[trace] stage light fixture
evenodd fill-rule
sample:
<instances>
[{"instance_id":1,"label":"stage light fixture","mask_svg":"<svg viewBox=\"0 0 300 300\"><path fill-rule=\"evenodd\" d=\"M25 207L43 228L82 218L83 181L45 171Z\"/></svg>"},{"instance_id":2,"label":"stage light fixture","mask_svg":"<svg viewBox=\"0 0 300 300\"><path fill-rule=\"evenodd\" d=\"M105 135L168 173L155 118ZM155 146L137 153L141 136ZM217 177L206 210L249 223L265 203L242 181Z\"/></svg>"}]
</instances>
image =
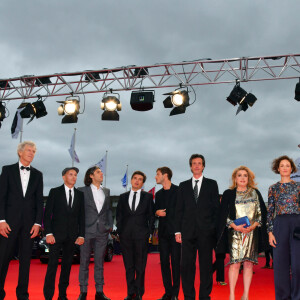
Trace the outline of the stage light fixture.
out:
<instances>
[{"instance_id":1,"label":"stage light fixture","mask_svg":"<svg viewBox=\"0 0 300 300\"><path fill-rule=\"evenodd\" d=\"M101 109L105 111L103 112L102 116L102 120L113 121L119 121L119 115L117 111L121 111L122 106L121 103L119 99L119 94L113 93L112 92L109 96L106 92L103 97L102 101L100 105Z\"/></svg>"},{"instance_id":2,"label":"stage light fixture","mask_svg":"<svg viewBox=\"0 0 300 300\"><path fill-rule=\"evenodd\" d=\"M295 90L295 95L294 99L298 101L300 101L300 79L299 77L299 81L296 85Z\"/></svg>"},{"instance_id":3,"label":"stage light fixture","mask_svg":"<svg viewBox=\"0 0 300 300\"><path fill-rule=\"evenodd\" d=\"M52 83L50 79L50 77L40 77L36 79L35 84L37 86L45 85L50 84Z\"/></svg>"},{"instance_id":4,"label":"stage light fixture","mask_svg":"<svg viewBox=\"0 0 300 300\"><path fill-rule=\"evenodd\" d=\"M152 109L153 107L153 103L155 102L154 97L154 91L150 90L140 90L138 91L134 91L131 93L131 97L130 104L133 110L140 111L147 111Z\"/></svg>"},{"instance_id":5,"label":"stage light fixture","mask_svg":"<svg viewBox=\"0 0 300 300\"><path fill-rule=\"evenodd\" d=\"M8 82L9 81L4 80L0 80L0 89L9 88L10 88L10 86Z\"/></svg>"},{"instance_id":6,"label":"stage light fixture","mask_svg":"<svg viewBox=\"0 0 300 300\"><path fill-rule=\"evenodd\" d=\"M236 116L241 110L246 111L250 105L251 108L252 107L256 101L258 99L251 93L247 93L244 89L240 87L240 83L238 81L228 97L225 99L229 102L234 106L238 104L239 104L238 111L237 109Z\"/></svg>"},{"instance_id":7,"label":"stage light fixture","mask_svg":"<svg viewBox=\"0 0 300 300\"><path fill-rule=\"evenodd\" d=\"M79 114L80 106L80 98L77 96L68 96L65 101L57 101L58 103L62 103L61 104L58 108L58 115L65 115L62 120L62 124L69 123L77 123L78 119L77 115Z\"/></svg>"},{"instance_id":8,"label":"stage light fixture","mask_svg":"<svg viewBox=\"0 0 300 300\"><path fill-rule=\"evenodd\" d=\"M91 81L100 80L100 77L99 72L92 72L85 74L85 80L87 81Z\"/></svg>"},{"instance_id":9,"label":"stage light fixture","mask_svg":"<svg viewBox=\"0 0 300 300\"><path fill-rule=\"evenodd\" d=\"M6 107L3 103L4 102L0 101L0 127L1 129L2 122L7 116L6 117L6 112L7 108Z\"/></svg>"},{"instance_id":10,"label":"stage light fixture","mask_svg":"<svg viewBox=\"0 0 300 300\"><path fill-rule=\"evenodd\" d=\"M24 103L23 105L25 106L23 110L20 112L20 116L23 118L30 118L29 123L35 118L33 117L40 118L45 116L48 114L46 110L46 108L43 102L41 97L39 96L37 101L32 103Z\"/></svg>"},{"instance_id":11,"label":"stage light fixture","mask_svg":"<svg viewBox=\"0 0 300 300\"><path fill-rule=\"evenodd\" d=\"M189 97L188 93L189 93L188 89L180 90L183 88L181 88L172 92L163 94L164 95L168 95L168 96L163 102L164 107L167 108L172 108L174 109L170 112L170 116L181 114L185 113L187 105L188 107L189 105Z\"/></svg>"}]
</instances>

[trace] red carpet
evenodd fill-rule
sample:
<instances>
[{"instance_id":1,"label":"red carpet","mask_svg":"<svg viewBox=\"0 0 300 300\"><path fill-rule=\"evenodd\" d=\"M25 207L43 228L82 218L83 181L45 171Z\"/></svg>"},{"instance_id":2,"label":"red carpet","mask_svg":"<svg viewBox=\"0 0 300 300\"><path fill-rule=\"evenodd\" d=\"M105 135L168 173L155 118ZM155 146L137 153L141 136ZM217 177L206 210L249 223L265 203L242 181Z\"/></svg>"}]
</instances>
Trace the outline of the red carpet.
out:
<instances>
[{"instance_id":1,"label":"red carpet","mask_svg":"<svg viewBox=\"0 0 300 300\"><path fill-rule=\"evenodd\" d=\"M104 290L105 294L113 300L121 300L125 298L126 294L126 289L125 272L121 256L116 255L111 262L105 263L105 285ZM265 258L259 258L259 265L254 267L255 274L253 275L253 279L250 291L250 300L271 300L275 299L274 290L273 271L269 269L261 269L265 261ZM146 272L145 294L142 300L154 300L160 298L164 292L161 276L159 258L159 254L149 254ZM30 276L30 284L29 286L30 300L40 300L44 299L42 294L44 278L46 271L46 265L41 264L40 260L32 260ZM7 294L6 300L16 300L15 289L17 284L18 266L18 261L12 261L8 272L5 289ZM70 285L67 292L68 300L76 300L79 294L78 275L79 269L79 265L73 265L70 280ZM227 300L229 296L229 286L219 286L214 282L212 294L212 300ZM90 271L90 283L88 295L88 299L94 299L95 288L93 282L93 264L91 264ZM242 295L243 291L242 275L240 275L237 286L236 300L239 300ZM199 280L199 271L197 267L197 274L195 284L198 298ZM56 284L56 292L53 299L56 300L58 295L57 286ZM179 299L184 300L182 290L180 292ZM227 283L228 266L225 269ZM61 271L59 266L58 273Z\"/></svg>"}]
</instances>

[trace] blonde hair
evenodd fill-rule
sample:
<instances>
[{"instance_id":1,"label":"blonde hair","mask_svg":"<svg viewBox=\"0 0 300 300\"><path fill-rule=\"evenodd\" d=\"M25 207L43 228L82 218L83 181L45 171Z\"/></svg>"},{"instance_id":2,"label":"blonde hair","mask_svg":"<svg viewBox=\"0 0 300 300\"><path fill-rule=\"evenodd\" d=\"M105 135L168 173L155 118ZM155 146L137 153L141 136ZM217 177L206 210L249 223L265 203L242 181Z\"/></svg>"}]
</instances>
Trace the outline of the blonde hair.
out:
<instances>
[{"instance_id":1,"label":"blonde hair","mask_svg":"<svg viewBox=\"0 0 300 300\"><path fill-rule=\"evenodd\" d=\"M29 146L35 148L36 151L36 146L34 142L30 141L25 141L21 143L20 143L17 148L17 153L19 157L19 152L23 152L24 149L27 144Z\"/></svg>"},{"instance_id":2,"label":"blonde hair","mask_svg":"<svg viewBox=\"0 0 300 300\"><path fill-rule=\"evenodd\" d=\"M247 186L254 189L257 187L257 183L255 181L255 176L254 174L248 167L244 166L240 166L235 169L234 170L232 174L232 179L231 177L232 182L230 188L231 189L233 189L237 187L236 182L236 176L238 172L242 170L247 172L248 176L248 184Z\"/></svg>"}]
</instances>

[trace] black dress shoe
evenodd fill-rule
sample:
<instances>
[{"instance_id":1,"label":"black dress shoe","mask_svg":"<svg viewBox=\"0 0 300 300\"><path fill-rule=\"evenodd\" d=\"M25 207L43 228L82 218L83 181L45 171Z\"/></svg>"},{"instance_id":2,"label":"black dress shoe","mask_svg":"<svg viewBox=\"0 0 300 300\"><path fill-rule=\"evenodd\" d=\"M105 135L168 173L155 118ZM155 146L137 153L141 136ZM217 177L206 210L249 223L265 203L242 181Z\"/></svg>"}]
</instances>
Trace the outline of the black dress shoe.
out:
<instances>
[{"instance_id":1,"label":"black dress shoe","mask_svg":"<svg viewBox=\"0 0 300 300\"><path fill-rule=\"evenodd\" d=\"M123 300L131 300L136 299L136 295L134 294L130 295L126 295L128 296Z\"/></svg>"},{"instance_id":2,"label":"black dress shoe","mask_svg":"<svg viewBox=\"0 0 300 300\"><path fill-rule=\"evenodd\" d=\"M174 296L173 295L172 300L178 300L178 296Z\"/></svg>"},{"instance_id":3,"label":"black dress shoe","mask_svg":"<svg viewBox=\"0 0 300 300\"><path fill-rule=\"evenodd\" d=\"M59 295L58 300L67 300L69 299L65 296L60 296Z\"/></svg>"},{"instance_id":4,"label":"black dress shoe","mask_svg":"<svg viewBox=\"0 0 300 300\"><path fill-rule=\"evenodd\" d=\"M87 294L86 292L81 292L77 300L86 300Z\"/></svg>"},{"instance_id":5,"label":"black dress shoe","mask_svg":"<svg viewBox=\"0 0 300 300\"><path fill-rule=\"evenodd\" d=\"M96 292L95 296L95 300L112 300L110 298L106 297L104 293L102 292Z\"/></svg>"},{"instance_id":6,"label":"black dress shoe","mask_svg":"<svg viewBox=\"0 0 300 300\"><path fill-rule=\"evenodd\" d=\"M165 294L159 299L157 300L172 300L172 296L170 295Z\"/></svg>"},{"instance_id":7,"label":"black dress shoe","mask_svg":"<svg viewBox=\"0 0 300 300\"><path fill-rule=\"evenodd\" d=\"M142 300L142 295L141 297L138 293L134 299L135 300Z\"/></svg>"}]
</instances>

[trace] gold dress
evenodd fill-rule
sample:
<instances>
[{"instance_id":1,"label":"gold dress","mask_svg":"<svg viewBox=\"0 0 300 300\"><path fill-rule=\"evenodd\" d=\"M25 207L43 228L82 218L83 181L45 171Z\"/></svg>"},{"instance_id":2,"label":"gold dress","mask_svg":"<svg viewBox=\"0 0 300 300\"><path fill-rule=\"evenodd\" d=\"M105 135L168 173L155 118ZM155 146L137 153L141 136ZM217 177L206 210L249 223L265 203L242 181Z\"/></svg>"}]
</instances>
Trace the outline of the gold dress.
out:
<instances>
[{"instance_id":1,"label":"gold dress","mask_svg":"<svg viewBox=\"0 0 300 300\"><path fill-rule=\"evenodd\" d=\"M246 234L231 229L229 232L230 258L230 264L248 261L258 264L258 234L257 230L251 231L250 233ZM248 216L251 225L256 222L261 223L261 214L260 205L257 193L254 189L250 188L243 192L236 191L235 207L236 211L236 219L246 216ZM229 226L234 220L227 219L227 226Z\"/></svg>"}]
</instances>

